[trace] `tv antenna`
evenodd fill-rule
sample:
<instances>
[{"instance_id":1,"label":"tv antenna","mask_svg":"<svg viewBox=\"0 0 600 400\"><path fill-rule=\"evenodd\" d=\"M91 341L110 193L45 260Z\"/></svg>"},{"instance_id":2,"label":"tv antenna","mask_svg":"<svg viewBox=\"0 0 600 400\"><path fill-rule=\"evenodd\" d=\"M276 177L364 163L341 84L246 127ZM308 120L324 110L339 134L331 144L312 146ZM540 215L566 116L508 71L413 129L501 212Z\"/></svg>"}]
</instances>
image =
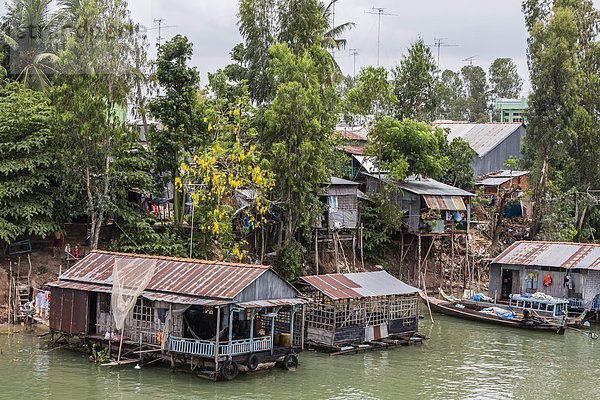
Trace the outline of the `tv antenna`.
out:
<instances>
[{"instance_id":1,"label":"tv antenna","mask_svg":"<svg viewBox=\"0 0 600 400\"><path fill-rule=\"evenodd\" d=\"M462 60L462 61L466 62L470 62L469 63L471 67L473 64L474 59L478 56L475 55L474 56L468 57Z\"/></svg>"},{"instance_id":2,"label":"tv antenna","mask_svg":"<svg viewBox=\"0 0 600 400\"><path fill-rule=\"evenodd\" d=\"M437 65L438 71L440 68L441 48L444 47L455 47L459 45L447 44L447 43L443 41L448 38L434 38L434 44L432 45L428 45L428 47L433 48L437 48Z\"/></svg>"},{"instance_id":3,"label":"tv antenna","mask_svg":"<svg viewBox=\"0 0 600 400\"><path fill-rule=\"evenodd\" d=\"M355 79L356 75L356 58L360 53L359 54L359 49L350 48L349 50L350 52L350 56L354 57L353 58L353 76Z\"/></svg>"},{"instance_id":4,"label":"tv antenna","mask_svg":"<svg viewBox=\"0 0 600 400\"><path fill-rule=\"evenodd\" d=\"M160 46L163 39L162 34L162 29L170 28L174 28L177 26L163 26L163 23L167 20L160 18L154 20L154 23L159 25L157 27L149 29L147 30L158 30L157 45Z\"/></svg>"},{"instance_id":5,"label":"tv antenna","mask_svg":"<svg viewBox=\"0 0 600 400\"><path fill-rule=\"evenodd\" d=\"M373 7L371 11L367 11L364 13L368 14L377 15L378 17L378 28L377 51L377 66L381 65L380 64L380 50L381 18L383 16L398 16L397 14L387 13L385 12L386 8L377 7Z\"/></svg>"}]
</instances>

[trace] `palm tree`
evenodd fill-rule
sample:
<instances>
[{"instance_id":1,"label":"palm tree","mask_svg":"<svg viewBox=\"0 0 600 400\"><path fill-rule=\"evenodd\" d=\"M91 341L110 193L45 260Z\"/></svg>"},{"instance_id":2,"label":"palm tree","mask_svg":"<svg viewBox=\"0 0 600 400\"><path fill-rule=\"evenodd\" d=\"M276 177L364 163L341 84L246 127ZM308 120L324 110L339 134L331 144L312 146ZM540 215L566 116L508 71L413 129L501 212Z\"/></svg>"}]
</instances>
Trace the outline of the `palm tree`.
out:
<instances>
[{"instance_id":1,"label":"palm tree","mask_svg":"<svg viewBox=\"0 0 600 400\"><path fill-rule=\"evenodd\" d=\"M323 44L326 49L335 51L336 50L341 50L345 48L348 40L339 37L345 32L355 27L355 22L346 22L336 26L332 26L334 23L333 19L335 4L340 0L330 0L329 3L320 3L320 8L321 6L323 16L326 22L325 33L323 39Z\"/></svg>"},{"instance_id":2,"label":"palm tree","mask_svg":"<svg viewBox=\"0 0 600 400\"><path fill-rule=\"evenodd\" d=\"M57 39L57 24L51 9L52 0L13 0L7 7L7 12L2 21L0 41L9 48L8 66L10 74L27 87L42 91L47 91L50 85L49 75L56 73L54 65L58 58L56 54L59 46Z\"/></svg>"},{"instance_id":3,"label":"palm tree","mask_svg":"<svg viewBox=\"0 0 600 400\"><path fill-rule=\"evenodd\" d=\"M323 36L323 45L325 49L330 50L333 64L338 75L342 75L342 71L334 57L334 52L346 48L347 40L340 37L343 33L355 27L355 22L346 22L340 25L334 26L334 12L335 4L340 0L330 0L329 3L324 3L320 2L319 5L326 24L325 27L325 32Z\"/></svg>"}]
</instances>

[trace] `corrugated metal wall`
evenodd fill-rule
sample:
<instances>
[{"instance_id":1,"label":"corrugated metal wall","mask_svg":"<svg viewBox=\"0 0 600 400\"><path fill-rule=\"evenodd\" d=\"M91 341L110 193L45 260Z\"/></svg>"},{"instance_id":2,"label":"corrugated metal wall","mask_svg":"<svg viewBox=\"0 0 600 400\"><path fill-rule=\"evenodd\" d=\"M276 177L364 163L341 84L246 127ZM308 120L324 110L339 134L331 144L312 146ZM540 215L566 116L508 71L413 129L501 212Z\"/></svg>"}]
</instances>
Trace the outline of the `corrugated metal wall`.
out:
<instances>
[{"instance_id":1,"label":"corrugated metal wall","mask_svg":"<svg viewBox=\"0 0 600 400\"><path fill-rule=\"evenodd\" d=\"M488 153L482 157L475 159L472 165L474 170L475 176L479 176L500 170L505 169L504 162L509 158L514 157L521 158L522 154L521 152L522 142L526 133L525 127L522 126Z\"/></svg>"},{"instance_id":2,"label":"corrugated metal wall","mask_svg":"<svg viewBox=\"0 0 600 400\"><path fill-rule=\"evenodd\" d=\"M88 329L89 307L88 303L89 299L89 293L81 291L75 290L55 288L51 288L50 319L50 329L69 334L74 334L87 333Z\"/></svg>"}]
</instances>

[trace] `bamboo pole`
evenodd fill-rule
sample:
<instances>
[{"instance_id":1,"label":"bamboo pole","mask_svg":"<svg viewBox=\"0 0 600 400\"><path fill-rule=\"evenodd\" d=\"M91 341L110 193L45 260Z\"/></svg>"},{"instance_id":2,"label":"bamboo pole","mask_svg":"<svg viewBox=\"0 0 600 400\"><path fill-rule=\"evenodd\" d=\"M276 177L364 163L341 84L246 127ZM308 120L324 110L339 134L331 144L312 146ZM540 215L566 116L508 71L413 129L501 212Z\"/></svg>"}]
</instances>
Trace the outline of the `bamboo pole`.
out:
<instances>
[{"instance_id":1,"label":"bamboo pole","mask_svg":"<svg viewBox=\"0 0 600 400\"><path fill-rule=\"evenodd\" d=\"M28 279L28 286L31 286L31 280L32 268L32 264L30 254L27 255L28 259L29 266Z\"/></svg>"},{"instance_id":2,"label":"bamboo pole","mask_svg":"<svg viewBox=\"0 0 600 400\"><path fill-rule=\"evenodd\" d=\"M12 261L10 261L9 264L9 275L8 279L9 289L9 296L7 312L7 319L8 323L14 323L14 319L11 319L12 303Z\"/></svg>"},{"instance_id":3,"label":"bamboo pole","mask_svg":"<svg viewBox=\"0 0 600 400\"><path fill-rule=\"evenodd\" d=\"M315 228L315 259L316 275L319 275L319 260L318 241L318 228Z\"/></svg>"},{"instance_id":4,"label":"bamboo pole","mask_svg":"<svg viewBox=\"0 0 600 400\"><path fill-rule=\"evenodd\" d=\"M426 300L426 302L429 312L430 318L432 323L434 323L434 318L433 320L432 312L430 304L426 287L424 278L424 276L422 280L423 282L423 288Z\"/></svg>"}]
</instances>

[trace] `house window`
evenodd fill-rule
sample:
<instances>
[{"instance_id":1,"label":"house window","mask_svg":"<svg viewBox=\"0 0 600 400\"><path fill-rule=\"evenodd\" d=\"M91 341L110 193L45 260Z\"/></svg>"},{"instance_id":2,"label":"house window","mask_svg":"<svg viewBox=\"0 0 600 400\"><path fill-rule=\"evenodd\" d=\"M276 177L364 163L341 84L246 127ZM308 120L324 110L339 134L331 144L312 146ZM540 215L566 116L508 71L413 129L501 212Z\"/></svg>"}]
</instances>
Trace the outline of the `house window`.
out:
<instances>
[{"instance_id":1,"label":"house window","mask_svg":"<svg viewBox=\"0 0 600 400\"><path fill-rule=\"evenodd\" d=\"M537 290L538 288L538 274L536 273L530 273L527 275L526 282L526 288L529 290Z\"/></svg>"},{"instance_id":2,"label":"house window","mask_svg":"<svg viewBox=\"0 0 600 400\"><path fill-rule=\"evenodd\" d=\"M331 211L337 211L338 209L338 197L336 196L328 196L328 204Z\"/></svg>"},{"instance_id":3,"label":"house window","mask_svg":"<svg viewBox=\"0 0 600 400\"><path fill-rule=\"evenodd\" d=\"M111 311L111 295L107 293L100 293L98 296L99 307L99 311L102 313L110 313Z\"/></svg>"},{"instance_id":4,"label":"house window","mask_svg":"<svg viewBox=\"0 0 600 400\"><path fill-rule=\"evenodd\" d=\"M153 302L149 301L150 300L143 301L142 298L138 298L135 306L133 312L133 319L139 321L151 321L154 309Z\"/></svg>"}]
</instances>

